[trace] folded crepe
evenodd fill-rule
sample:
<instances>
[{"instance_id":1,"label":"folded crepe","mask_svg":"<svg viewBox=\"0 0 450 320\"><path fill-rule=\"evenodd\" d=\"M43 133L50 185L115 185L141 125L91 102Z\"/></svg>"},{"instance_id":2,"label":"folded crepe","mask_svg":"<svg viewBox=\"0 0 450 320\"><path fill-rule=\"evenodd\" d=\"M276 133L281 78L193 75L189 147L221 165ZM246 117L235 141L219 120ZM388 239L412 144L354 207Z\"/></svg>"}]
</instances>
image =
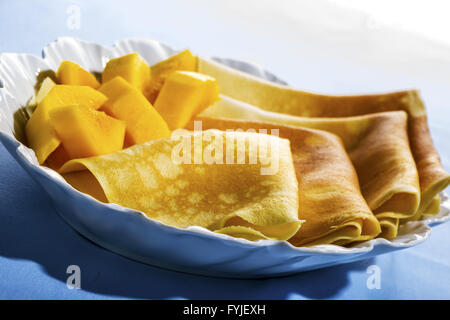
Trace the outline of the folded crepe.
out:
<instances>
[{"instance_id":1,"label":"folded crepe","mask_svg":"<svg viewBox=\"0 0 450 320\"><path fill-rule=\"evenodd\" d=\"M198 71L214 77L218 81L220 92L230 97L256 106L262 109L270 111L304 117L346 117L388 111L402 110L408 113L408 133L410 146L418 171L421 194L420 206L412 220L417 220L429 208L437 194L448 186L450 182L450 176L442 167L439 156L433 144L429 130L424 105L417 91L411 90L380 94L343 96L335 96L312 93L294 89L289 87L272 83L228 67L207 59L199 58Z\"/></svg>"},{"instance_id":2,"label":"folded crepe","mask_svg":"<svg viewBox=\"0 0 450 320\"><path fill-rule=\"evenodd\" d=\"M201 117L201 124L203 129L236 130L273 133L277 131L280 137L288 139L291 143L291 148L298 185L299 199L298 218L305 221L300 229L289 241L296 246L307 246L323 244L331 244L344 245L356 241L364 241L374 238L381 232L380 225L361 194L356 173L340 139L335 135L324 131L253 121L230 120ZM194 129L194 121L187 125L187 129Z\"/></svg>"},{"instance_id":3,"label":"folded crepe","mask_svg":"<svg viewBox=\"0 0 450 320\"><path fill-rule=\"evenodd\" d=\"M393 220L410 218L414 216L419 208L420 196L419 179L414 160L409 147L407 131L407 114L402 111L385 112L352 117L330 118L313 118L299 117L266 111L251 105L223 96L221 100L200 114L204 116L233 119L246 119L251 122L256 120L283 125L291 125L319 129L331 132L337 135L341 138L357 172L362 193L370 208L375 214L383 228L382 236L392 238L396 236L396 227L399 223L392 224ZM387 224L381 223L383 219L388 219ZM389 232L383 230L389 228Z\"/></svg>"},{"instance_id":4,"label":"folded crepe","mask_svg":"<svg viewBox=\"0 0 450 320\"><path fill-rule=\"evenodd\" d=\"M387 218L387 217L379 220L382 231L379 235L380 238L392 239L396 237L398 233L399 221L399 219L393 218Z\"/></svg>"},{"instance_id":5,"label":"folded crepe","mask_svg":"<svg viewBox=\"0 0 450 320\"><path fill-rule=\"evenodd\" d=\"M434 197L430 205L423 211L423 215L437 215L440 211L440 197L439 195Z\"/></svg>"},{"instance_id":6,"label":"folded crepe","mask_svg":"<svg viewBox=\"0 0 450 320\"><path fill-rule=\"evenodd\" d=\"M67 181L80 191L87 193L101 201L110 202L141 211L147 216L176 227L200 226L216 232L251 240L264 239L286 240L292 237L299 229L301 222L298 218L298 186L288 140L271 135L241 132L231 133L215 130L194 133L182 130L172 137L139 144L117 152L95 157L70 160L60 170ZM236 151L236 161L232 162L227 158L229 147ZM271 172L267 173L266 168L276 168Z\"/></svg>"}]
</instances>

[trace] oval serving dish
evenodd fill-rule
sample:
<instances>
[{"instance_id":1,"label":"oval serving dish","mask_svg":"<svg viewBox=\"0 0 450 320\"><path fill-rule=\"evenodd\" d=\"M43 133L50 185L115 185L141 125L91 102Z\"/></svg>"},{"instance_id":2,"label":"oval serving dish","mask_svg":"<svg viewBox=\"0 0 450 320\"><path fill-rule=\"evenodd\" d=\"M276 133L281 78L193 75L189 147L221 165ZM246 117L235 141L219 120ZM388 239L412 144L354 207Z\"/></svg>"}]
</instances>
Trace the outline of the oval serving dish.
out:
<instances>
[{"instance_id":1,"label":"oval serving dish","mask_svg":"<svg viewBox=\"0 0 450 320\"><path fill-rule=\"evenodd\" d=\"M441 209L438 215L402 225L399 229L399 236L391 241L379 238L364 242L350 248L333 245L323 245L308 247L295 247L285 241L262 240L254 242L215 233L200 227L179 228L170 226L149 218L137 211L114 204L101 203L90 196L74 189L55 171L39 165L33 151L23 144L23 127L27 118L25 106L34 93L35 78L44 70L55 70L62 60L70 60L91 71L101 71L109 59L136 51L151 65L177 52L168 46L157 41L148 39L127 39L117 42L112 48L71 38L60 38L43 49L43 58L25 54L3 54L0 58L0 140L15 159L48 194L61 217L78 232L99 245L116 253L141 262L177 271L214 276L236 278L260 278L287 275L364 259L417 245L427 239L433 225L450 220L450 200L445 194L441 194ZM213 58L219 62L270 81L286 83L256 64L228 59Z\"/></svg>"}]
</instances>

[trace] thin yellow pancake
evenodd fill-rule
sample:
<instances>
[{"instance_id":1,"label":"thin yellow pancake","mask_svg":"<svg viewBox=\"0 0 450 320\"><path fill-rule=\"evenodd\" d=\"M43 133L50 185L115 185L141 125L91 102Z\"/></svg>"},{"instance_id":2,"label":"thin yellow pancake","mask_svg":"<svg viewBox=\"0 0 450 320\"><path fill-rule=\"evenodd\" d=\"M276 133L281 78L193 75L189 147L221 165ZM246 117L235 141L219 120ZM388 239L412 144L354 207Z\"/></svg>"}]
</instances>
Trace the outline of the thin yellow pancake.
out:
<instances>
[{"instance_id":1,"label":"thin yellow pancake","mask_svg":"<svg viewBox=\"0 0 450 320\"><path fill-rule=\"evenodd\" d=\"M392 239L396 237L397 237L399 224L399 219L391 218L386 218L388 217L380 219L380 223L382 231L382 233L378 236L380 237L388 239Z\"/></svg>"},{"instance_id":2,"label":"thin yellow pancake","mask_svg":"<svg viewBox=\"0 0 450 320\"><path fill-rule=\"evenodd\" d=\"M300 230L288 241L297 246L308 246L322 244L336 244L341 245L356 241L362 241L374 238L381 232L380 226L361 194L356 173L340 139L335 135L322 131L254 121L246 121L206 118L199 118L204 129L214 128L221 130L235 129L260 131L260 129L269 131L278 130L279 136L290 140L295 170L299 186L299 204L298 219L305 220ZM192 121L187 129L194 128Z\"/></svg>"},{"instance_id":3,"label":"thin yellow pancake","mask_svg":"<svg viewBox=\"0 0 450 320\"><path fill-rule=\"evenodd\" d=\"M424 104L416 90L410 90L381 94L342 96L335 96L312 93L294 89L289 87L272 83L228 67L207 59L199 58L198 71L213 77L218 81L220 92L230 97L256 106L262 109L270 111L304 117L346 117L388 111L402 110L408 112L408 133L411 150L418 170L421 192L421 200L420 207L413 219L419 219L424 210L429 207L435 196L450 184L450 176L442 167L439 156L433 144L428 127Z\"/></svg>"},{"instance_id":4,"label":"thin yellow pancake","mask_svg":"<svg viewBox=\"0 0 450 320\"><path fill-rule=\"evenodd\" d=\"M220 233L246 238L251 240L262 239L288 240L299 230L302 221L298 219L298 186L290 149L289 141L272 135L241 132L231 133L215 130L193 133L183 129L171 138L156 140L128 148L117 152L95 157L71 160L59 170L70 183L81 191L89 193L100 200L104 200L143 212L147 216L176 227L201 226ZM235 150L236 160L231 162L227 150Z\"/></svg>"},{"instance_id":5,"label":"thin yellow pancake","mask_svg":"<svg viewBox=\"0 0 450 320\"><path fill-rule=\"evenodd\" d=\"M423 210L423 214L426 215L435 215L439 213L440 211L440 199L439 195L434 197L431 203L427 208Z\"/></svg>"}]
</instances>

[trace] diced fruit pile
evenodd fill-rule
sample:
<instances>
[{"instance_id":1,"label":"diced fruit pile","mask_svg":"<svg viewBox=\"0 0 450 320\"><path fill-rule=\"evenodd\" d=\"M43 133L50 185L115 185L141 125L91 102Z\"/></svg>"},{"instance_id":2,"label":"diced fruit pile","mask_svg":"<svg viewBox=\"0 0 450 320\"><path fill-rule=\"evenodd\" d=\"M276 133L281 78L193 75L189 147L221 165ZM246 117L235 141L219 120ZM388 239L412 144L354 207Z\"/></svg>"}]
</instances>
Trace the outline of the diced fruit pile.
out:
<instances>
[{"instance_id":1,"label":"diced fruit pile","mask_svg":"<svg viewBox=\"0 0 450 320\"><path fill-rule=\"evenodd\" d=\"M169 137L172 130L184 127L191 118L219 99L218 86L214 78L195 72L197 68L197 59L188 49L150 67L136 52L112 59L107 63L101 75L101 83L93 74L71 61L63 61L58 68L55 81L49 77L45 78L34 100L37 106L26 125L25 129L29 145L35 152L39 163L57 169L69 159L97 156L117 151L130 146L151 140Z\"/></svg>"}]
</instances>

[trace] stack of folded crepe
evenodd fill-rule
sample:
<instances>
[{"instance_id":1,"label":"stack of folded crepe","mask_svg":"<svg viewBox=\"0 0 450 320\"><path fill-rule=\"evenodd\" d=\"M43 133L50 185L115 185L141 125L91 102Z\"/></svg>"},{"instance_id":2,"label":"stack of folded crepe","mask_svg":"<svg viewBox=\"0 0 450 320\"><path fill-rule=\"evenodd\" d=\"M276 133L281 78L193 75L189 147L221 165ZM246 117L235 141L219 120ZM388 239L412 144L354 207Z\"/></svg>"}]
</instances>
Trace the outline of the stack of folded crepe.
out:
<instances>
[{"instance_id":1,"label":"stack of folded crepe","mask_svg":"<svg viewBox=\"0 0 450 320\"><path fill-rule=\"evenodd\" d=\"M299 189L299 218L306 221L298 232L290 241L295 245L308 245L328 243L341 244L364 240L379 236L391 239L396 237L399 223L420 219L423 214L436 214L439 210L439 193L450 184L450 175L442 168L438 153L433 145L428 127L424 104L415 90L372 95L348 96L330 96L311 93L268 82L209 60L199 58L198 71L217 79L222 99L199 115L197 120L202 120L203 128L232 129L240 128L244 129L279 128L281 137L290 139Z\"/></svg>"},{"instance_id":2,"label":"stack of folded crepe","mask_svg":"<svg viewBox=\"0 0 450 320\"><path fill-rule=\"evenodd\" d=\"M362 241L374 238L380 233L380 225L361 194L356 173L340 139L336 136L325 131L305 129L297 127L250 121L224 120L202 117L202 127L213 127L220 130L239 129L246 131L262 129L272 133L276 129L280 137L288 139L291 143L291 149L298 186L298 198L299 202L298 215L304 222L299 230L289 241L293 244L298 246L330 243L342 245L355 241ZM192 124L187 129L193 129Z\"/></svg>"}]
</instances>

